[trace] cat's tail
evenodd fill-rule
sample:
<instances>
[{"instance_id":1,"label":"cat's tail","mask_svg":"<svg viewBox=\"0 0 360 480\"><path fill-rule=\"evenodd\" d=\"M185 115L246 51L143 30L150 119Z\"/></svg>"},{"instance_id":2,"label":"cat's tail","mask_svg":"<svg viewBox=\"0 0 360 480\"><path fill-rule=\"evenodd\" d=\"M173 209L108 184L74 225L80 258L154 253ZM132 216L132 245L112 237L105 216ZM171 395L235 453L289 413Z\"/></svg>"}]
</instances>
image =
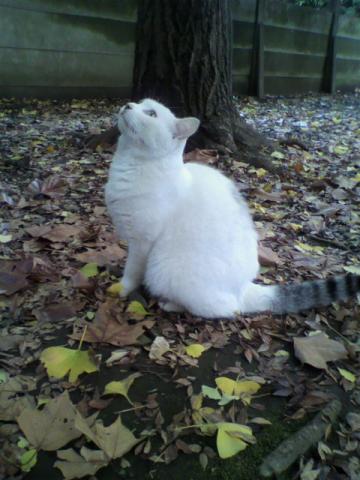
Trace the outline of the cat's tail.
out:
<instances>
[{"instance_id":1,"label":"cat's tail","mask_svg":"<svg viewBox=\"0 0 360 480\"><path fill-rule=\"evenodd\" d=\"M337 276L322 280L307 281L300 283L293 283L281 285L267 286L251 283L245 290L242 297L240 309L241 313L253 313L267 311L280 314L287 313L294 313L316 307L327 306L334 302L348 299L357 295L360 291L360 275L348 274L344 276Z\"/></svg>"}]
</instances>

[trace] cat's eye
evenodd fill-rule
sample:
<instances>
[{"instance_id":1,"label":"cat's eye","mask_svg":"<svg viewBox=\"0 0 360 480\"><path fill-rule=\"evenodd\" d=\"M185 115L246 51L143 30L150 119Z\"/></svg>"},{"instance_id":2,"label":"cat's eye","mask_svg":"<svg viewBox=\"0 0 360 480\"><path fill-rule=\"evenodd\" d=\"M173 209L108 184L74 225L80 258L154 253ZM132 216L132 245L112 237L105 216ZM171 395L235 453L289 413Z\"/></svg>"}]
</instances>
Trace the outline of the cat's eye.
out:
<instances>
[{"instance_id":1,"label":"cat's eye","mask_svg":"<svg viewBox=\"0 0 360 480\"><path fill-rule=\"evenodd\" d=\"M157 117L157 115L155 111L156 110L148 110L144 111L144 113L152 117Z\"/></svg>"}]
</instances>

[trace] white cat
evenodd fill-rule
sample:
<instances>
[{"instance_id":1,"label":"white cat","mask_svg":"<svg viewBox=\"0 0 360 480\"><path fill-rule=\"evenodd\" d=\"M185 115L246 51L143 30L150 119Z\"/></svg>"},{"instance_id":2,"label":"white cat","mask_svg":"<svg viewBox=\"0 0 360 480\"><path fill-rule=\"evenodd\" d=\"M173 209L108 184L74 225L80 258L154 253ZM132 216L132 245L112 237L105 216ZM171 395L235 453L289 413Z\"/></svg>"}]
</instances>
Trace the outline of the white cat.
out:
<instances>
[{"instance_id":1,"label":"white cat","mask_svg":"<svg viewBox=\"0 0 360 480\"><path fill-rule=\"evenodd\" d=\"M324 280L279 286L264 286L253 283L259 270L257 247L257 236L247 207L232 181L213 168L195 163L183 164L183 152L186 141L199 127L199 120L195 118L178 119L165 106L151 99L146 99L139 103L129 103L120 110L118 124L121 134L111 167L105 193L108 211L120 237L128 241L129 250L122 283L124 297L143 282L151 293L161 300L160 305L165 311L176 311L187 310L195 315L210 318L225 317L232 318L238 313L249 313L269 310L277 313L294 312L315 306L326 305L335 300L346 299L360 289L360 277L351 275Z\"/></svg>"}]
</instances>

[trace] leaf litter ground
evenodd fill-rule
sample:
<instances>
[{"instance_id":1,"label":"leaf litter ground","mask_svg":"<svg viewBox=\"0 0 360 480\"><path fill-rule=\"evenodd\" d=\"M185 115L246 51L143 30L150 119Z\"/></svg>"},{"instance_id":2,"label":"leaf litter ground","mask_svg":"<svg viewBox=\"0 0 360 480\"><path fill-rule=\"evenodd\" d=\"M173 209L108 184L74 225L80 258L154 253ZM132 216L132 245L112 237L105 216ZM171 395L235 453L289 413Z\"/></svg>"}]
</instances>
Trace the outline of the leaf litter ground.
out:
<instances>
[{"instance_id":1,"label":"leaf litter ground","mask_svg":"<svg viewBox=\"0 0 360 480\"><path fill-rule=\"evenodd\" d=\"M104 208L103 191L113 147L104 145L94 152L84 149L86 137L110 126L121 102L103 100L43 101L1 100L1 108L0 246L0 478L76 478L80 477L115 478L254 478L263 459L293 429L297 429L336 397L343 403L339 422L282 478L343 478L358 479L360 450L359 308L356 301L298 315L241 317L234 321L204 322L187 314L164 314L145 292L138 292L126 301L119 301L117 283L125 261L126 245L116 239ZM271 157L286 168L281 178L239 162L230 162L211 151L191 152L187 158L212 164L232 176L250 205L260 237L261 281L268 283L317 278L346 272L359 273L360 240L360 97L357 93L333 96L306 96L267 98L260 102L249 97L239 101L239 113L266 135L279 143ZM234 460L218 460L235 455Z\"/></svg>"}]
</instances>

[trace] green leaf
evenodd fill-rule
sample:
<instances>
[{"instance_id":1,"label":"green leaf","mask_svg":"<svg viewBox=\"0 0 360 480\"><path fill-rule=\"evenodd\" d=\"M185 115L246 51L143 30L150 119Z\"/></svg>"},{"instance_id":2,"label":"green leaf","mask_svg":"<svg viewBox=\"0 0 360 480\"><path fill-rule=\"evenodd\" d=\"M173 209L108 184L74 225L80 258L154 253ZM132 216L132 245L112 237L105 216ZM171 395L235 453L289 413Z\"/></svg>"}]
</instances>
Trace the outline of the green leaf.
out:
<instances>
[{"instance_id":1,"label":"green leaf","mask_svg":"<svg viewBox=\"0 0 360 480\"><path fill-rule=\"evenodd\" d=\"M129 305L127 309L127 312L135 315L137 319L138 318L141 319L150 314L139 301L132 301Z\"/></svg>"},{"instance_id":2,"label":"green leaf","mask_svg":"<svg viewBox=\"0 0 360 480\"><path fill-rule=\"evenodd\" d=\"M25 472L28 472L36 465L37 461L37 453L36 449L33 448L23 453L20 458L21 470Z\"/></svg>"},{"instance_id":3,"label":"green leaf","mask_svg":"<svg viewBox=\"0 0 360 480\"><path fill-rule=\"evenodd\" d=\"M347 370L346 369L338 368L339 373L341 374L343 378L344 378L352 383L355 383L356 381L356 377L354 374Z\"/></svg>"},{"instance_id":4,"label":"green leaf","mask_svg":"<svg viewBox=\"0 0 360 480\"><path fill-rule=\"evenodd\" d=\"M214 400L219 400L223 397L222 396L219 391L215 388L212 388L205 385L202 385L202 395Z\"/></svg>"},{"instance_id":5,"label":"green leaf","mask_svg":"<svg viewBox=\"0 0 360 480\"><path fill-rule=\"evenodd\" d=\"M96 276L98 273L98 266L97 264L92 262L85 265L80 269L80 271L86 278L90 278Z\"/></svg>"}]
</instances>

